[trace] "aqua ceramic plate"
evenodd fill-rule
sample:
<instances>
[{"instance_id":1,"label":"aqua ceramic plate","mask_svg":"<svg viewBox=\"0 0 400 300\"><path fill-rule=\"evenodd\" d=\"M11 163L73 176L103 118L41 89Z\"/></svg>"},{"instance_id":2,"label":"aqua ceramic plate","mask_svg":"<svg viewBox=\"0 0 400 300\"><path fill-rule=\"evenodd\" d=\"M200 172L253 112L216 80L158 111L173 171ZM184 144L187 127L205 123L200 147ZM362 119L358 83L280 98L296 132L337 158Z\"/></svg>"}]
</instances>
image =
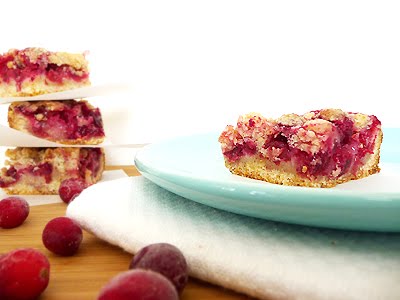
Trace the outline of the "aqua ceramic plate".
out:
<instances>
[{"instance_id":1,"label":"aqua ceramic plate","mask_svg":"<svg viewBox=\"0 0 400 300\"><path fill-rule=\"evenodd\" d=\"M385 129L384 134L384 140L381 153L381 173L363 179L342 184L336 187L327 189L282 186L233 175L225 168L217 133L203 134L181 137L149 145L138 152L135 158L136 166L144 176L158 185L172 192L191 200L220 209L244 215L272 220L298 224L344 229L400 232L400 129Z\"/></svg>"}]
</instances>

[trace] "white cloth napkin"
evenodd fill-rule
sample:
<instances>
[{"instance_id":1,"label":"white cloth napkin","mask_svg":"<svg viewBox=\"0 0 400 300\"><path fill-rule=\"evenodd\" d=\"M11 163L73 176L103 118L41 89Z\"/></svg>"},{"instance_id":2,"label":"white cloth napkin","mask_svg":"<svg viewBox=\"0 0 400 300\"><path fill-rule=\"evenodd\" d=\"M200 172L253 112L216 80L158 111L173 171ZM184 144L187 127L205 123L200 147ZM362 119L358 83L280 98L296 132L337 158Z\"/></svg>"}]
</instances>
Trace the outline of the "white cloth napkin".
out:
<instances>
[{"instance_id":1,"label":"white cloth napkin","mask_svg":"<svg viewBox=\"0 0 400 300\"><path fill-rule=\"evenodd\" d=\"M95 185L86 190L68 206L67 215L80 223L84 228L112 244L118 245L130 253L135 253L143 246L157 242L168 242L180 248L188 261L191 276L262 299L364 299L400 299L400 234L356 232L321 229L292 225L242 216L214 209L180 197L157 186L143 177L133 177L106 182Z\"/></svg>"}]
</instances>

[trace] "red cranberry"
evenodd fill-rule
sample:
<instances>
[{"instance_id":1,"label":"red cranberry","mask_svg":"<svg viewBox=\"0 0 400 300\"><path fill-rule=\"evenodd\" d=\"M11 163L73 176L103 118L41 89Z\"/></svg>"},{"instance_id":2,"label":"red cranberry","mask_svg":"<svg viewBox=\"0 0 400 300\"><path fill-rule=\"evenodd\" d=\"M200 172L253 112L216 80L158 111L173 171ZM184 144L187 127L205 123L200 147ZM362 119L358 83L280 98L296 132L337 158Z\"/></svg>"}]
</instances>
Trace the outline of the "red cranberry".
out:
<instances>
[{"instance_id":1,"label":"red cranberry","mask_svg":"<svg viewBox=\"0 0 400 300\"><path fill-rule=\"evenodd\" d=\"M71 178L65 180L61 182L59 189L59 194L61 198L64 202L68 204L69 203L83 191L87 186L86 182L81 178Z\"/></svg>"},{"instance_id":2,"label":"red cranberry","mask_svg":"<svg viewBox=\"0 0 400 300\"><path fill-rule=\"evenodd\" d=\"M0 201L0 227L5 228L14 228L19 226L25 221L29 214L29 205L25 199L18 197L9 197Z\"/></svg>"},{"instance_id":3,"label":"red cranberry","mask_svg":"<svg viewBox=\"0 0 400 300\"><path fill-rule=\"evenodd\" d=\"M123 272L115 277L103 287L97 299L98 300L128 300L135 299L158 300L178 300L179 298L176 290L172 283L167 278L156 272L151 271L149 270L137 269Z\"/></svg>"},{"instance_id":4,"label":"red cranberry","mask_svg":"<svg viewBox=\"0 0 400 300\"><path fill-rule=\"evenodd\" d=\"M141 249L133 258L129 267L130 269L137 268L148 269L160 273L170 280L175 286L178 292L181 293L188 281L188 267L184 256L178 248L168 243L155 243L147 246Z\"/></svg>"},{"instance_id":5,"label":"red cranberry","mask_svg":"<svg viewBox=\"0 0 400 300\"><path fill-rule=\"evenodd\" d=\"M6 254L0 257L0 299L21 300L29 300L36 299L45 290L49 283L50 265L46 256L37 250L27 248L25 249L17 249Z\"/></svg>"},{"instance_id":6,"label":"red cranberry","mask_svg":"<svg viewBox=\"0 0 400 300\"><path fill-rule=\"evenodd\" d=\"M71 219L67 217L57 217L48 222L43 231L42 236L42 240L45 247L52 252L59 255L64 256L71 256L75 254L78 250L80 246L83 237L82 230L76 222Z\"/></svg>"}]
</instances>

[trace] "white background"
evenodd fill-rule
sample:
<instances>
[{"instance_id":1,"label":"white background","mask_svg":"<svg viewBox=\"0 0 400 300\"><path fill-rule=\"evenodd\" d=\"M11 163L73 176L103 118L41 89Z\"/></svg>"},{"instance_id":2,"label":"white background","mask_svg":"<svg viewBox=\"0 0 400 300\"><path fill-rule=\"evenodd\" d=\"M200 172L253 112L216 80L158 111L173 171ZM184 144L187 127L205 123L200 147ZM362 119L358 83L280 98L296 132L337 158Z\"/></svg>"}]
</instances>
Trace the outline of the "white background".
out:
<instances>
[{"instance_id":1,"label":"white background","mask_svg":"<svg viewBox=\"0 0 400 300\"><path fill-rule=\"evenodd\" d=\"M1 30L0 51L4 52L11 48L39 46L52 50L79 51L90 50L91 82L127 82L133 89L128 95L103 98L93 101L106 113L115 115L115 120L129 119L120 126L128 128L126 137L129 142L154 141L172 136L207 131L221 131L226 124L235 122L239 114L255 111L273 117L290 112L303 113L312 109L334 107L377 115L385 126L400 126L396 104L400 98L400 3L395 1L225 1L218 0L187 1L2 1L1 6Z\"/></svg>"}]
</instances>

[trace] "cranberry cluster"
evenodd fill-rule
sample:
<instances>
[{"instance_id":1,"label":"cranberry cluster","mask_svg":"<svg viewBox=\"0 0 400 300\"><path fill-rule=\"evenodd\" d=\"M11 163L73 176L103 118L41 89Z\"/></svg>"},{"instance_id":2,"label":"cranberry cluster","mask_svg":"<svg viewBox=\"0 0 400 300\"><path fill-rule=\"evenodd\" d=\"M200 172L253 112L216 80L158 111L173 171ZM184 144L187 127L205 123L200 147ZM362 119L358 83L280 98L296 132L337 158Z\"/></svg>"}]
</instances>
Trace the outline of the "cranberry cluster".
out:
<instances>
[{"instance_id":1,"label":"cranberry cluster","mask_svg":"<svg viewBox=\"0 0 400 300\"><path fill-rule=\"evenodd\" d=\"M138 251L131 261L128 270L122 272L113 278L101 289L97 299L104 300L146 299L151 300L178 300L180 295L188 281L188 267L184 256L178 248L170 244L164 243L155 243L144 247ZM0 254L0 299L11 300L33 300L40 296L48 286L50 278L50 264L45 254L36 249L30 248L20 248L5 254ZM57 255L64 256L72 256L79 250L83 237L82 229L75 221L67 217L57 217L47 223L42 233L42 242L47 249ZM29 204L21 197L9 197L0 201L0 228L14 228L22 225L29 215ZM82 190L75 192L69 191L67 202L72 201L74 196ZM73 191L77 190L73 183L67 183L63 187L71 185Z\"/></svg>"}]
</instances>

